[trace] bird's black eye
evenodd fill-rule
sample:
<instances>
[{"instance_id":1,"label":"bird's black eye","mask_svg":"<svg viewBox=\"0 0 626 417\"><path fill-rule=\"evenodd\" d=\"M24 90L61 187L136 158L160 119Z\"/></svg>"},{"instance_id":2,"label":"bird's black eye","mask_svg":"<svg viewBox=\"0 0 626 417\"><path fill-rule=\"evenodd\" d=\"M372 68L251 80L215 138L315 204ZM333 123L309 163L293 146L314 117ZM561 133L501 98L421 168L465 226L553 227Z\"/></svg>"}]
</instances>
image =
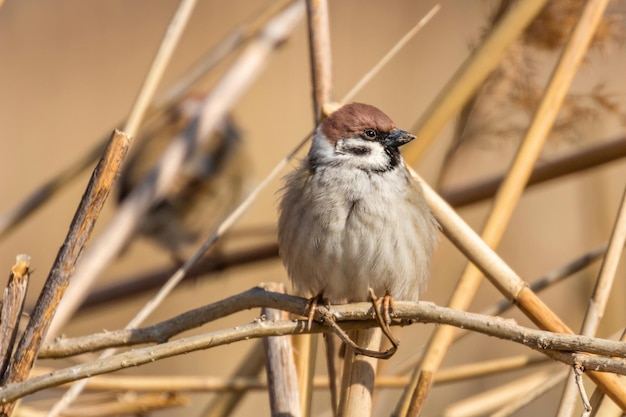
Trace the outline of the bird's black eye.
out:
<instances>
[{"instance_id":1,"label":"bird's black eye","mask_svg":"<svg viewBox=\"0 0 626 417\"><path fill-rule=\"evenodd\" d=\"M366 129L365 131L364 129L364 134L367 138L371 139L375 139L377 135L376 136L376 131L372 129Z\"/></svg>"}]
</instances>

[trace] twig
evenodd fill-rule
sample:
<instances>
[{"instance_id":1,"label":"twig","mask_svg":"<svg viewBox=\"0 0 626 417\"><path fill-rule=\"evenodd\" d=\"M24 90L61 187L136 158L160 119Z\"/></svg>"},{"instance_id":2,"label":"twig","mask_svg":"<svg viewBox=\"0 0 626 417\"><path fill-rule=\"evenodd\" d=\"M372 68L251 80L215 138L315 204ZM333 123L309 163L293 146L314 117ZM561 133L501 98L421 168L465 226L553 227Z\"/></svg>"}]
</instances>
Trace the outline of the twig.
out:
<instances>
[{"instance_id":1,"label":"twig","mask_svg":"<svg viewBox=\"0 0 626 417\"><path fill-rule=\"evenodd\" d=\"M588 146L552 160L540 163L534 168L527 184L528 187L567 175L600 166L622 158L626 157L626 137L619 138ZM468 205L493 197L504 180L504 173L489 178L480 180L473 183L452 188L446 186L439 194L452 206L458 208Z\"/></svg>"},{"instance_id":2,"label":"twig","mask_svg":"<svg viewBox=\"0 0 626 417\"><path fill-rule=\"evenodd\" d=\"M264 354L261 342L257 341L250 350L241 362L240 366L228 380L230 385L240 379L248 379L252 377L257 377L263 368L264 362ZM218 417L230 415L245 393L233 389L215 398L204 410L201 415L204 417ZM266 384L263 384L263 389L267 388Z\"/></svg>"},{"instance_id":3,"label":"twig","mask_svg":"<svg viewBox=\"0 0 626 417\"><path fill-rule=\"evenodd\" d=\"M605 311L611 291L623 248L626 241L626 191L625 189L612 233L606 254L604 258L594 290L587 307L580 334L590 336L595 335ZM568 417L573 415L576 392L576 384L580 392L580 387L577 374L570 373L570 377L566 383L562 395L557 417ZM572 372L578 372L578 368L575 367Z\"/></svg>"},{"instance_id":4,"label":"twig","mask_svg":"<svg viewBox=\"0 0 626 417\"><path fill-rule=\"evenodd\" d=\"M2 378L2 384L24 380L27 376L33 364L39 350L41 343L45 337L58 304L64 293L79 256L92 231L101 209L108 195L113 182L117 175L121 164L128 149L129 139L124 133L116 131L94 171L70 226L68 234L59 252L33 311L30 320L17 348L16 353L12 358L7 369ZM15 404L10 403L0 407L0 413L10 415Z\"/></svg>"},{"instance_id":5,"label":"twig","mask_svg":"<svg viewBox=\"0 0 626 417\"><path fill-rule=\"evenodd\" d=\"M589 45L606 4L608 0L594 0L587 3L557 64L547 87L537 108L513 163L495 198L491 211L487 219L481 236L485 243L493 248L497 247L528 180L536 161L553 125L566 94ZM430 340L419 369L414 372L414 378L403 398L399 407L402 411L400 415L416 416L420 413L429 390L431 378L421 378L422 374L432 375L440 366L454 338L455 330L444 326L437 329ZM466 310L470 305L482 280L482 273L475 265L468 264L457 284L449 303L452 308ZM626 398L622 402L626 410ZM626 388L622 389L626 395Z\"/></svg>"},{"instance_id":6,"label":"twig","mask_svg":"<svg viewBox=\"0 0 626 417\"><path fill-rule=\"evenodd\" d=\"M575 376L575 383L578 389L583 405L584 409L582 417L589 417L591 413L592 408L587 395L583 384L582 377L584 370L583 366L577 363L573 365Z\"/></svg>"},{"instance_id":7,"label":"twig","mask_svg":"<svg viewBox=\"0 0 626 417\"><path fill-rule=\"evenodd\" d=\"M265 353L266 371L268 383L268 391L272 416L288 416L299 417L301 416L299 395L296 386L298 380L297 378L292 346L288 337L268 337L263 339L263 344ZM261 320L268 320L271 322L288 319L287 313L279 310L267 308L263 308L262 313ZM269 290L277 290L284 294L286 288L281 284L269 284L265 287Z\"/></svg>"},{"instance_id":8,"label":"twig","mask_svg":"<svg viewBox=\"0 0 626 417\"><path fill-rule=\"evenodd\" d=\"M499 63L508 46L516 39L539 12L547 0L533 0L514 3L507 14L501 19L488 38L473 53L458 70L452 79L437 96L434 101L422 116L413 131L420 140L412 142L404 152L406 160L414 163L424 152L451 118L456 115L465 103Z\"/></svg>"},{"instance_id":9,"label":"twig","mask_svg":"<svg viewBox=\"0 0 626 417\"><path fill-rule=\"evenodd\" d=\"M4 292L4 296L2 302L2 309L0 319L0 375L4 374L12 355L25 298L27 293L29 279L30 257L24 253L16 256L16 263L11 269L7 286Z\"/></svg>"}]
</instances>

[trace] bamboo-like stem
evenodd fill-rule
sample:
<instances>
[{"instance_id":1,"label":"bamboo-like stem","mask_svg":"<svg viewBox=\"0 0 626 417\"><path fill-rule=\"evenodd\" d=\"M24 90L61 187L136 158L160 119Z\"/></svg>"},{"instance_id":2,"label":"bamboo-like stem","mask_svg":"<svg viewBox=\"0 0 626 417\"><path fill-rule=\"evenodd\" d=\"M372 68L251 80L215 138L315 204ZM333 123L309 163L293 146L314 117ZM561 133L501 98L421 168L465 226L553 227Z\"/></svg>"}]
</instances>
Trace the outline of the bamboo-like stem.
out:
<instances>
[{"instance_id":1,"label":"bamboo-like stem","mask_svg":"<svg viewBox=\"0 0 626 417\"><path fill-rule=\"evenodd\" d=\"M508 46L516 39L539 12L547 0L529 0L514 3L507 14L503 17L493 29L491 34L473 53L465 62L439 94L431 105L421 117L413 131L419 139L408 145L404 153L407 161L414 163L420 158L448 121L458 113L462 107L499 63Z\"/></svg>"},{"instance_id":2,"label":"bamboo-like stem","mask_svg":"<svg viewBox=\"0 0 626 417\"><path fill-rule=\"evenodd\" d=\"M587 3L576 24L551 78L506 178L497 193L490 213L481 236L485 243L493 248L497 247L515 208L521 196L545 141L552 127L565 96L591 41L608 0L598 0ZM414 377L405 394L398 409L400 415L415 416L419 415L432 383L432 376L440 366L455 336L456 330L445 325L436 330L431 338L419 368L414 371ZM482 272L472 264L468 264L457 284L449 302L451 308L465 310L469 307L482 280Z\"/></svg>"},{"instance_id":3,"label":"bamboo-like stem","mask_svg":"<svg viewBox=\"0 0 626 417\"><path fill-rule=\"evenodd\" d=\"M331 45L328 6L327 0L306 0L310 58L314 118L316 127L324 117L323 108L333 101L333 82ZM294 342L297 346L298 387L300 402L300 408L302 416L307 417L311 415L312 387L317 355L318 335L303 335L294 337ZM336 396L336 387L331 383L331 398ZM335 363L326 362L330 373L334 374L335 370L330 368ZM330 346L326 345L327 352Z\"/></svg>"},{"instance_id":4,"label":"bamboo-like stem","mask_svg":"<svg viewBox=\"0 0 626 417\"><path fill-rule=\"evenodd\" d=\"M268 384L268 392L270 403L271 414L276 417L285 416L301 417L299 394L295 386L297 382L297 378L292 345L289 337L284 336L280 337L270 337L262 339L265 353L265 366ZM288 319L288 312L267 308L262 308L262 316L271 321L276 321ZM285 289L283 284L270 284L265 287L269 290L277 291L284 293Z\"/></svg>"},{"instance_id":5,"label":"bamboo-like stem","mask_svg":"<svg viewBox=\"0 0 626 417\"><path fill-rule=\"evenodd\" d=\"M125 134L117 131L112 134L111 140L94 171L72 221L66 238L59 251L32 313L30 320L23 334L16 351L2 377L2 385L26 379L48 330L58 305L67 287L71 275L85 244L89 238L113 183L119 172L120 167L129 147L130 140ZM10 415L14 407L15 403L5 403L0 406L0 415Z\"/></svg>"},{"instance_id":6,"label":"bamboo-like stem","mask_svg":"<svg viewBox=\"0 0 626 417\"><path fill-rule=\"evenodd\" d=\"M611 414L600 413L601 409L604 408L604 404L608 402L605 399L605 394L597 386L592 394L591 401L593 409L590 417L621 417L623 413L621 409L613 410L614 403L610 402L610 404L606 405L607 413L613 413ZM619 340L626 343L626 327L623 331Z\"/></svg>"},{"instance_id":7,"label":"bamboo-like stem","mask_svg":"<svg viewBox=\"0 0 626 417\"><path fill-rule=\"evenodd\" d=\"M595 335L599 326L608 302L617 269L623 248L626 241L626 190L625 190L615 224L609 241L609 245L600 270L597 281L587 307L580 334L588 336ZM574 371L571 370L563 391L557 417L567 417L573 415L575 401L577 394L577 389L574 379Z\"/></svg>"},{"instance_id":8,"label":"bamboo-like stem","mask_svg":"<svg viewBox=\"0 0 626 417\"><path fill-rule=\"evenodd\" d=\"M366 417L372 415L372 404L374 385L377 367L378 359L356 354L352 350L348 348L346 354L344 365L343 375L338 415L342 417ZM358 346L368 349L376 351L380 350L382 338L382 329L378 328L373 328L369 329L352 331L350 337Z\"/></svg>"}]
</instances>

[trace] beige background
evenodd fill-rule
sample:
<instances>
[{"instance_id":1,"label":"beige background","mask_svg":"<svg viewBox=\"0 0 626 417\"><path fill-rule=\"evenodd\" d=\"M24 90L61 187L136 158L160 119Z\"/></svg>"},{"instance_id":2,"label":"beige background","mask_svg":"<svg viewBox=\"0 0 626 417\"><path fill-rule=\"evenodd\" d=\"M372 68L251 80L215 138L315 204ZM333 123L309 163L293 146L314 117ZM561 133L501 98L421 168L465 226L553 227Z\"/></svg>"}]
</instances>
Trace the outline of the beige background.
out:
<instances>
[{"instance_id":1,"label":"beige background","mask_svg":"<svg viewBox=\"0 0 626 417\"><path fill-rule=\"evenodd\" d=\"M6 211L41 183L80 156L127 114L174 9L177 1L5 1L0 10L0 212ZM523 197L498 252L525 279L532 280L608 239L624 185L626 164L619 162L535 187ZM468 45L477 39L490 7L488 2L451 0L441 2L442 10L355 99L381 107L401 127L409 130L469 54ZM311 92L306 27L302 22L292 39L272 58L264 72L233 110L245 133L257 178L263 177L312 127ZM331 26L336 96L343 96L436 2L435 1L330 1ZM33 303L61 243L88 178L86 173L0 243L0 268L8 271L17 253L30 253L34 270L29 300ZM195 59L225 36L234 26L255 16L269 2L236 1L200 1L162 85L169 85ZM149 321L154 322L269 281L288 282L279 260L232 270L179 288ZM125 372L136 374L206 375L225 376L238 365L238 360L252 344L248 342L187 355ZM514 140L465 147L453 166L450 183L459 184L505 168L516 147ZM592 54L576 80L574 90L583 93L600 80L623 102L626 57L620 44L606 52ZM598 266L545 293L544 300L574 329L578 328ZM464 264L463 257L442 237L426 300L445 305ZM140 307L140 302L121 302L80 315L65 331L69 336L122 327ZM474 334L452 350L444 366L528 352L513 344ZM138 242L100 277L98 286L144 268L169 263L167 255L145 242ZM511 379L508 375L435 388L427 403L425 415L439 415L448 404ZM608 116L581 124L579 141L552 141L544 153L544 159L592 142L621 134L621 126ZM275 225L279 183L274 181L236 227ZM391 372L405 364L412 352L422 347L434 326L416 325L401 330L402 347L383 372ZM600 335L607 336L624 324L624 270L622 266ZM417 169L429 181L434 182L452 130L449 126ZM266 393L253 393L243 402L236 415L270 415ZM552 415L560 396L558 388L517 415ZM489 206L486 202L461 210L460 214L479 230ZM259 313L251 310L201 328L206 331L249 322ZM400 391L390 390L381 392L375 415L388 415ZM189 410L162 412L157 415L196 415L210 397L194 393ZM499 299L496 291L486 283L472 307L475 312ZM317 392L313 415L327 415L328 396ZM95 233L103 228L116 207L108 204ZM511 314L523 324L529 323L517 313ZM551 68L539 66L538 72L548 74Z\"/></svg>"}]
</instances>

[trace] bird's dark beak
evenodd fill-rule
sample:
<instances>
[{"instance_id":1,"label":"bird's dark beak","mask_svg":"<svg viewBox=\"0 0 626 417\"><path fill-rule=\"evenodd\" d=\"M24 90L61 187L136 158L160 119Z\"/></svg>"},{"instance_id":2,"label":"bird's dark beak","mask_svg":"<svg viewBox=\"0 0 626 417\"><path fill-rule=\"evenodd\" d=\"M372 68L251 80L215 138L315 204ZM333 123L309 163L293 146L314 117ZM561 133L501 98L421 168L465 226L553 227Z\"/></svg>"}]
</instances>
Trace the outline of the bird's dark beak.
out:
<instances>
[{"instance_id":1,"label":"bird's dark beak","mask_svg":"<svg viewBox=\"0 0 626 417\"><path fill-rule=\"evenodd\" d=\"M390 147L398 147L403 145L415 139L414 135L406 131L398 129L395 130L388 134L386 138L384 139L383 144Z\"/></svg>"}]
</instances>

